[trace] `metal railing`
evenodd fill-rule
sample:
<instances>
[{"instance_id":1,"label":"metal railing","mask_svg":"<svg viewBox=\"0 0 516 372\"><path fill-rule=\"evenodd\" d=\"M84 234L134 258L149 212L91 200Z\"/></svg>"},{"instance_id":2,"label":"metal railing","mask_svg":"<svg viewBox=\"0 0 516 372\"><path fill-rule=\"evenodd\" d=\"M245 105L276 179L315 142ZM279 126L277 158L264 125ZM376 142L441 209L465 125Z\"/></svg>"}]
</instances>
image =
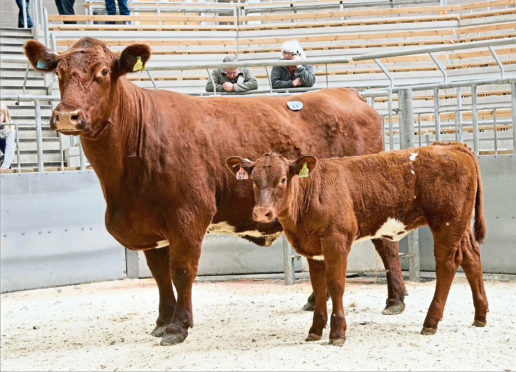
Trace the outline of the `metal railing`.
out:
<instances>
[{"instance_id":1,"label":"metal railing","mask_svg":"<svg viewBox=\"0 0 516 372\"><path fill-rule=\"evenodd\" d=\"M364 96L370 99L382 96L387 98L387 108L377 110L383 115L384 133L389 133L384 142L385 148L391 149L395 148L395 131L400 129L392 118L398 109L394 108L393 101L400 89L409 88L414 91L427 90L432 90L434 97L434 106L430 112L434 112L435 140L439 140L441 135L440 110L438 96L439 90L448 89L457 89L457 106L455 110L458 132L463 133L464 122L460 119L464 112L469 111L473 112L472 127L473 133L472 146L476 154L481 154L479 143L478 132L478 126L484 123L477 118L476 87L488 84L510 84L512 97L512 123L516 121L515 115L516 109L514 85L516 81L516 74L509 74L501 68L499 78L487 79L483 77L458 81L452 81L444 75L441 82L432 82L424 84L415 84L408 86L401 84L397 84L393 78L388 76L388 69L385 73L389 81L383 84L368 85L364 86L348 85L350 87L361 89ZM457 45L448 45L437 47L428 47L410 48L396 52L376 53L366 54L350 57L329 57L307 58L297 62L301 64L325 65L326 69L329 64L346 64L352 61L375 60L381 58L421 54L477 48L487 48L492 51L494 46L516 44L516 39L502 39L489 41L464 43ZM184 70L203 69L210 72L210 68L221 68L283 66L290 65L292 61L278 60L258 60L224 63L209 63L193 64L149 63L146 68L148 74L155 71ZM59 97L50 95L35 96L25 95L4 95L3 100L20 101L30 101L35 103L35 121L38 147L42 148L41 131L40 101L59 101ZM271 85L267 90L256 91L245 96L266 94L285 95L306 91L306 87L274 90ZM466 107L462 102L460 91L464 87L470 87L472 91L472 103ZM38 149L38 171L45 169L42 152ZM7 56L1 56L1 62L18 62L26 60ZM497 137L492 147L496 154L502 153L498 145L501 139ZM512 132L512 152L516 147L516 130L513 125ZM497 118L496 125L509 124L509 119ZM81 153L81 164L80 169L85 169L84 154ZM506 133L502 141L507 142ZM420 117L424 112L416 112ZM209 94L201 91L199 95ZM457 139L463 139L462 133ZM496 60L496 53L491 54Z\"/></svg>"}]
</instances>

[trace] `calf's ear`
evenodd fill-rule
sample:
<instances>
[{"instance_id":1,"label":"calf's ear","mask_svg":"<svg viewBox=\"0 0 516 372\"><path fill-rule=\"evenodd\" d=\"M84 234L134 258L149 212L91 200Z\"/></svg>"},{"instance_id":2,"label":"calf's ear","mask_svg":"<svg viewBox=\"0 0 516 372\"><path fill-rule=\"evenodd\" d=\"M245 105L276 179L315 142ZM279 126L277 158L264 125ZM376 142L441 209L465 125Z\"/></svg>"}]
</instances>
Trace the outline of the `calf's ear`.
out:
<instances>
[{"instance_id":1,"label":"calf's ear","mask_svg":"<svg viewBox=\"0 0 516 372\"><path fill-rule=\"evenodd\" d=\"M316 157L309 155L299 157L297 160L290 163L289 168L289 174L292 176L297 175L300 177L307 177L312 171L315 168L317 161Z\"/></svg>"},{"instance_id":2,"label":"calf's ear","mask_svg":"<svg viewBox=\"0 0 516 372\"><path fill-rule=\"evenodd\" d=\"M33 68L38 71L43 72L50 72L54 71L57 66L59 60L59 56L52 50L46 47L41 43L35 40L30 40L25 43L24 48L25 54Z\"/></svg>"},{"instance_id":3,"label":"calf's ear","mask_svg":"<svg viewBox=\"0 0 516 372\"><path fill-rule=\"evenodd\" d=\"M149 46L142 44L132 44L124 49L121 54L117 62L118 71L120 76L127 73L139 71L144 69L146 63L150 57L151 53Z\"/></svg>"},{"instance_id":4,"label":"calf's ear","mask_svg":"<svg viewBox=\"0 0 516 372\"><path fill-rule=\"evenodd\" d=\"M254 162L250 161L249 159L243 158L236 156L232 156L227 158L225 162L228 169L235 175L238 180L248 179L254 168Z\"/></svg>"}]
</instances>

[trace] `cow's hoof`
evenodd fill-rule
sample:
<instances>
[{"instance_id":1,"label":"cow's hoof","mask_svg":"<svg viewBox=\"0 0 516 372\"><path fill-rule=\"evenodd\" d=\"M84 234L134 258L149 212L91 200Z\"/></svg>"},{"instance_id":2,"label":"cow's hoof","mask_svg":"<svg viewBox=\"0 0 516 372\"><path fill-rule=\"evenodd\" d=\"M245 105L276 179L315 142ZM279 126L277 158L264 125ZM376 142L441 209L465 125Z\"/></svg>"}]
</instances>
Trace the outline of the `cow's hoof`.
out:
<instances>
[{"instance_id":1,"label":"cow's hoof","mask_svg":"<svg viewBox=\"0 0 516 372\"><path fill-rule=\"evenodd\" d=\"M330 339L329 343L332 345L341 347L343 346L345 342L345 338L337 338L333 339Z\"/></svg>"},{"instance_id":2,"label":"cow's hoof","mask_svg":"<svg viewBox=\"0 0 516 372\"><path fill-rule=\"evenodd\" d=\"M474 320L473 325L473 326L478 327L482 327L486 326L486 322L484 321L478 320Z\"/></svg>"},{"instance_id":3,"label":"cow's hoof","mask_svg":"<svg viewBox=\"0 0 516 372\"><path fill-rule=\"evenodd\" d=\"M185 340L186 336L180 333L171 333L173 334L168 334L164 335L160 343L160 345L164 346L168 346L175 345L181 343Z\"/></svg>"},{"instance_id":4,"label":"cow's hoof","mask_svg":"<svg viewBox=\"0 0 516 372\"><path fill-rule=\"evenodd\" d=\"M316 341L320 340L322 336L320 335L314 334L316 333L309 333L308 338L307 336L306 341L310 342L311 341Z\"/></svg>"},{"instance_id":5,"label":"cow's hoof","mask_svg":"<svg viewBox=\"0 0 516 372\"><path fill-rule=\"evenodd\" d=\"M394 315L399 314L403 312L405 308L405 305L403 304L392 304L394 305L387 306L382 312L383 315Z\"/></svg>"},{"instance_id":6,"label":"cow's hoof","mask_svg":"<svg viewBox=\"0 0 516 372\"><path fill-rule=\"evenodd\" d=\"M433 328L423 327L423 328L421 332L422 335L432 335L436 333L437 329L438 328Z\"/></svg>"},{"instance_id":7,"label":"cow's hoof","mask_svg":"<svg viewBox=\"0 0 516 372\"><path fill-rule=\"evenodd\" d=\"M303 307L302 309L305 311L314 311L315 307L315 304L311 303L312 302L307 302Z\"/></svg>"},{"instance_id":8,"label":"cow's hoof","mask_svg":"<svg viewBox=\"0 0 516 372\"><path fill-rule=\"evenodd\" d=\"M165 335L165 331L166 327L165 325L159 326L157 325L151 333L152 336L157 337L162 337Z\"/></svg>"}]
</instances>

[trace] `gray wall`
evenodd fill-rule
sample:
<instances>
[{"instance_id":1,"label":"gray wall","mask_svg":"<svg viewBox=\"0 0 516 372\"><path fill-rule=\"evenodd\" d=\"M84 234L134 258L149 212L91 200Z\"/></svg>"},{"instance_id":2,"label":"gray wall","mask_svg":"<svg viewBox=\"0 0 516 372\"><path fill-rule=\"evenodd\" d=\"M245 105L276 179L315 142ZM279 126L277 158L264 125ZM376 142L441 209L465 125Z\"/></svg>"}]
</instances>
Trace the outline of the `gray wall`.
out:
<instances>
[{"instance_id":1,"label":"gray wall","mask_svg":"<svg viewBox=\"0 0 516 372\"><path fill-rule=\"evenodd\" d=\"M18 8L15 0L0 0L0 27L4 28L7 27L12 28L16 28L17 26ZM43 0L43 6L46 7L49 15L58 13L54 0ZM80 15L84 14L83 0L76 0L74 6L75 13ZM30 8L31 18L32 16L32 9Z\"/></svg>"},{"instance_id":2,"label":"gray wall","mask_svg":"<svg viewBox=\"0 0 516 372\"><path fill-rule=\"evenodd\" d=\"M98 180L92 171L66 172L1 174L0 254L1 292L120 278L126 277L126 261L125 250L106 231L104 225L105 204ZM516 274L516 174L516 157L511 155L495 157L488 156L480 158L484 189L484 208L487 225L487 236L484 244L480 247L484 272ZM281 238L270 248L260 247L241 239L228 236L208 235L203 244L199 275L209 275L239 273L270 273L283 271L283 262ZM349 271L371 270L382 266L369 241L353 246L349 264ZM434 270L432 240L429 230L423 227L420 231L421 268L425 271ZM139 277L150 275L141 254L136 264ZM406 252L406 245L402 244L400 250ZM404 261L404 269L409 268Z\"/></svg>"}]
</instances>

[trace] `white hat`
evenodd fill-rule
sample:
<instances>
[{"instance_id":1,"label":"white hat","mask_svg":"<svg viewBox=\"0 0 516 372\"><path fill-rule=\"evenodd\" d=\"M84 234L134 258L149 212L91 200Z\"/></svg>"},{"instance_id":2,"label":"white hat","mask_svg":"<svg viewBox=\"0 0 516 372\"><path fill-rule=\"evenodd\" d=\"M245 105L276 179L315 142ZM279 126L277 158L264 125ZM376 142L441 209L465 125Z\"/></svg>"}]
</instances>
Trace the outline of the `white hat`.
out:
<instances>
[{"instance_id":1,"label":"white hat","mask_svg":"<svg viewBox=\"0 0 516 372\"><path fill-rule=\"evenodd\" d=\"M284 52L298 54L301 58L305 58L306 57L304 52L298 41L299 40L292 39L294 40L288 40L284 42L281 46L281 50L282 54Z\"/></svg>"}]
</instances>

